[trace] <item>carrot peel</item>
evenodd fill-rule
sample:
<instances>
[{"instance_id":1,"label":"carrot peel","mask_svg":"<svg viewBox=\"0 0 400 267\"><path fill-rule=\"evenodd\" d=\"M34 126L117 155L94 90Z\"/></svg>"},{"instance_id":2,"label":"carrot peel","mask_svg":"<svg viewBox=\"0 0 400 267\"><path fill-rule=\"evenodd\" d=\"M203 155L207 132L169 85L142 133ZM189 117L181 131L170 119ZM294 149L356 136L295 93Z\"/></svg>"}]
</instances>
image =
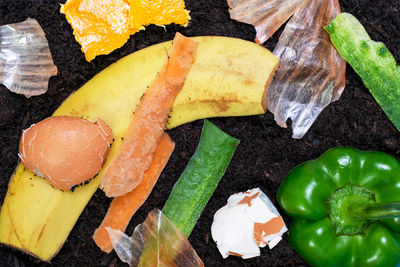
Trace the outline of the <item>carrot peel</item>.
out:
<instances>
[{"instance_id":1,"label":"carrot peel","mask_svg":"<svg viewBox=\"0 0 400 267\"><path fill-rule=\"evenodd\" d=\"M113 247L106 228L109 227L124 232L130 220L135 213L143 204L151 192L161 173L168 161L173 150L174 150L175 144L166 133L164 133L154 153L152 161L148 168L145 172L141 184L133 190L125 195L114 198L102 223L94 232L93 239L98 247L104 252L109 253L113 250Z\"/></svg>"},{"instance_id":2,"label":"carrot peel","mask_svg":"<svg viewBox=\"0 0 400 267\"><path fill-rule=\"evenodd\" d=\"M163 67L144 95L136 111L133 116L120 149L108 167L104 171L101 184L101 188L109 198L123 195L129 192L139 185L142 180L144 171L147 169L152 159L152 156L159 141L164 132L165 125L171 108L176 97L183 86L186 77L194 60L198 43L178 33L173 40L173 44L169 52L167 62Z\"/></svg>"}]
</instances>

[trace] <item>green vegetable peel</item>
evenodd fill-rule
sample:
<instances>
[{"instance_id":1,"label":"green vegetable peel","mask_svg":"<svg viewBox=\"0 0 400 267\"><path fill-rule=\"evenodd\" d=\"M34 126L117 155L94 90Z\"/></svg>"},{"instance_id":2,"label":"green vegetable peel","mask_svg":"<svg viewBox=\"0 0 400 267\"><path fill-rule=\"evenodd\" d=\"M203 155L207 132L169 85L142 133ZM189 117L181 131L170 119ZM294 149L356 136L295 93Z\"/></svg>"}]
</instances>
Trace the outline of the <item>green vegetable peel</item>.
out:
<instances>
[{"instance_id":1,"label":"green vegetable peel","mask_svg":"<svg viewBox=\"0 0 400 267\"><path fill-rule=\"evenodd\" d=\"M353 68L362 79L363 82L370 91L378 103L398 130L400 130L400 68L397 64L394 57L383 43L371 40L367 32L358 20L352 15L348 13L341 13L329 24L324 28L329 34L334 46L340 54Z\"/></svg>"}]
</instances>

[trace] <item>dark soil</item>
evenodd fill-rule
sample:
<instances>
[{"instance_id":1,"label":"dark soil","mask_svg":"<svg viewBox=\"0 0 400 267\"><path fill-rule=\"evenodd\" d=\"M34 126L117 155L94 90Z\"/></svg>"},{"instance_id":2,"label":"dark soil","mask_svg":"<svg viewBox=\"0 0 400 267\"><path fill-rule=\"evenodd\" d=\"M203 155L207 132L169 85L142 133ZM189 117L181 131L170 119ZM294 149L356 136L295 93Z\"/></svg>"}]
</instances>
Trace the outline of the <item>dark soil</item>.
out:
<instances>
[{"instance_id":1,"label":"dark soil","mask_svg":"<svg viewBox=\"0 0 400 267\"><path fill-rule=\"evenodd\" d=\"M277 127L270 112L260 116L212 119L214 123L233 136L239 138L241 142L228 170L207 206L190 237L190 242L207 266L301 266L306 265L290 246L286 233L282 242L272 250L263 249L260 257L247 260L233 257L223 260L209 232L214 213L225 204L230 194L260 186L277 206L275 196L281 182L291 169L303 161L317 157L330 147L341 145L353 146L365 150L380 150L400 158L400 134L387 118L351 67L347 67L347 85L341 99L324 110L302 140L291 139L291 130ZM8 181L18 162L17 152L21 130L51 115L66 97L85 83L97 73L125 55L153 44L172 39L176 30L188 36L207 35L223 35L253 40L256 32L252 26L230 20L226 0L186 0L187 7L191 12L192 20L188 28L169 26L165 29L154 26L138 33L129 40L125 46L106 56L100 56L90 63L86 62L78 44L74 39L71 28L59 10L60 0L0 0L0 24L19 22L29 17L36 18L46 34L54 61L58 68L58 75L50 79L49 89L46 94L28 99L10 92L0 84L0 204L6 193ZM105 197L102 191L98 190L83 212L63 247L52 263L57 266L110 266L123 265L114 252L109 255L101 252L90 237L105 215L110 200ZM184 169L198 142L202 125L201 120L169 131L176 144L174 153L148 200L133 218L127 230L130 235L136 225L144 220L148 212L154 208L162 208L176 180ZM363 24L373 39L383 41L400 61L400 0L342 0L341 5L343 10L354 14ZM43 266L50 265L8 247L0 247L0 266ZM272 50L282 29L264 45ZM284 217L289 226L291 220Z\"/></svg>"}]
</instances>

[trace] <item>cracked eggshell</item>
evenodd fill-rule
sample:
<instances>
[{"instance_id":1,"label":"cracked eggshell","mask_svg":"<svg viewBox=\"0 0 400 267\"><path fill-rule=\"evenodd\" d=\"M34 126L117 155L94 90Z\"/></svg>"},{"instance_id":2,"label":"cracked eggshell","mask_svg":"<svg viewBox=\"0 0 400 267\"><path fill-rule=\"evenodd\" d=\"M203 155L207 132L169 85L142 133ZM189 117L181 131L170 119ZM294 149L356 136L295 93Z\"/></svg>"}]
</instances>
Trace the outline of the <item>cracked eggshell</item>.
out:
<instances>
[{"instance_id":1,"label":"cracked eggshell","mask_svg":"<svg viewBox=\"0 0 400 267\"><path fill-rule=\"evenodd\" d=\"M218 210L214 216L214 220L211 228L212 236L216 243L224 259L230 255L240 256L245 259L258 256L260 255L259 247L264 247L267 243L271 249L282 239L281 236L287 229L279 213L268 197L258 187L247 192L234 194L229 197L227 205Z\"/></svg>"},{"instance_id":2,"label":"cracked eggshell","mask_svg":"<svg viewBox=\"0 0 400 267\"><path fill-rule=\"evenodd\" d=\"M92 178L101 170L102 166L106 159L113 137L111 130L104 121L98 118L96 123L75 117L63 116L48 118L30 127L22 132L19 149L19 156L24 166L45 178L56 188L64 190L68 190L72 187L80 184Z\"/></svg>"},{"instance_id":3,"label":"cracked eggshell","mask_svg":"<svg viewBox=\"0 0 400 267\"><path fill-rule=\"evenodd\" d=\"M214 216L214 220L211 227L212 238L216 241L218 248L223 258L226 258L230 255L240 256L245 259L255 257L260 255L260 250L253 238L254 226L254 222L250 220L247 216L243 216L247 207L246 205L239 205L233 204L228 201L227 205L218 210Z\"/></svg>"}]
</instances>

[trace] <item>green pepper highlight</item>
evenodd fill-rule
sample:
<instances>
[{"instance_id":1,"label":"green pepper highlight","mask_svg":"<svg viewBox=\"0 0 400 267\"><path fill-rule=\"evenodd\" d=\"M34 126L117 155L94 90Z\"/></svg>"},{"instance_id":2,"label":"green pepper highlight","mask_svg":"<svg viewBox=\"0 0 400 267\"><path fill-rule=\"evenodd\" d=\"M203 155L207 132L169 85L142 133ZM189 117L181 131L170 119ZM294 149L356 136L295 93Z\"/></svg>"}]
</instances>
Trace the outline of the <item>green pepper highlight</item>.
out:
<instances>
[{"instance_id":1,"label":"green pepper highlight","mask_svg":"<svg viewBox=\"0 0 400 267\"><path fill-rule=\"evenodd\" d=\"M392 156L382 152L361 151L350 147L337 147L328 150L318 159L305 162L292 170L282 183L278 191L277 198L279 203L283 209L292 219L292 224L289 233L290 243L299 254L312 266L396 266L400 265L400 163Z\"/></svg>"}]
</instances>

